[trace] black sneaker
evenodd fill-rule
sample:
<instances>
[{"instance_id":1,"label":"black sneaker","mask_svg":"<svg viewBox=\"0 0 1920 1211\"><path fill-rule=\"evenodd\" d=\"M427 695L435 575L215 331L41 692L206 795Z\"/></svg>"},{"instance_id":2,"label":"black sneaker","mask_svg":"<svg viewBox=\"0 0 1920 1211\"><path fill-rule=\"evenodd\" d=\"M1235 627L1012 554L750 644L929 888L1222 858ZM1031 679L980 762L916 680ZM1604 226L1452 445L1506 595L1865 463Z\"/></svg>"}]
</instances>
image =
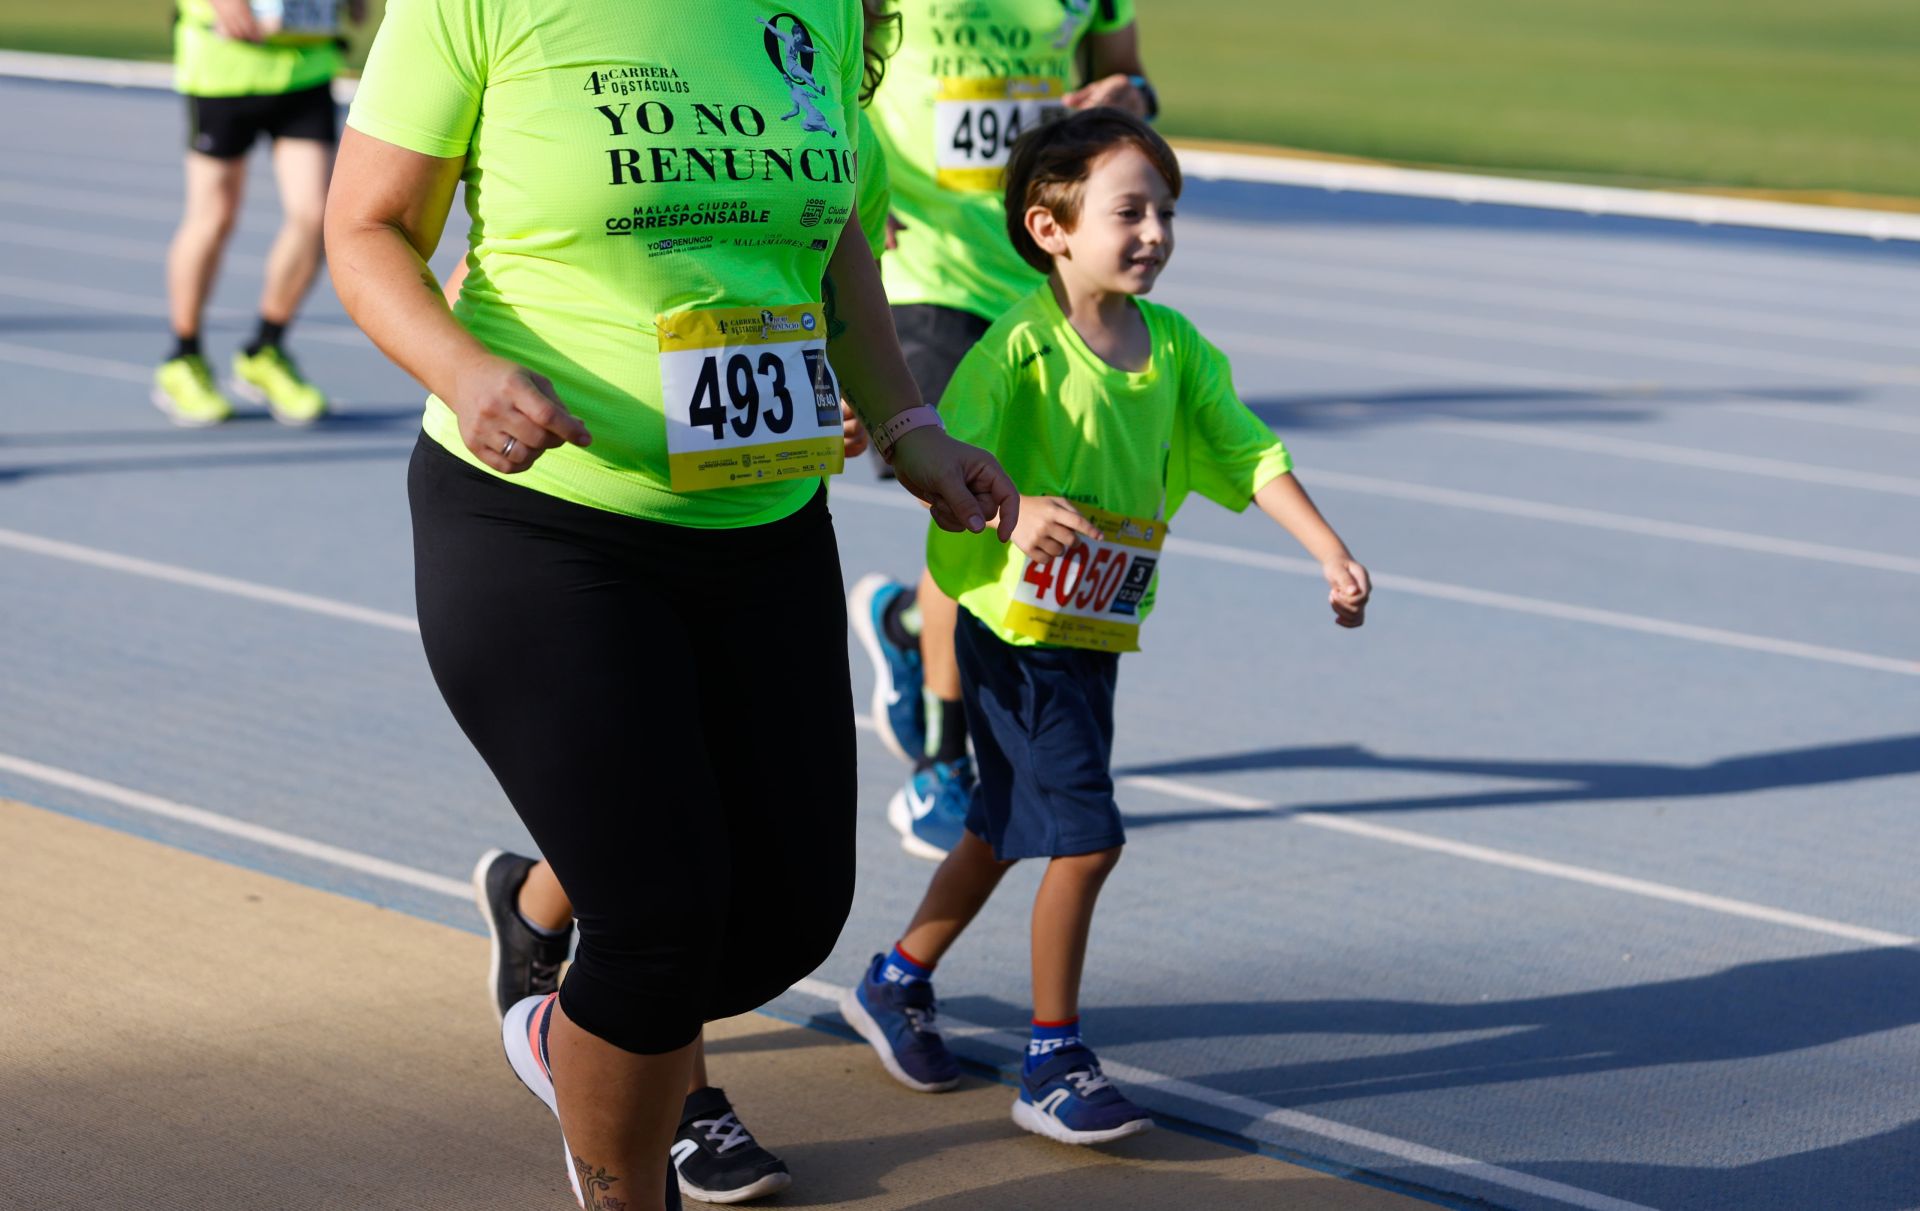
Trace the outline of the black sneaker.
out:
<instances>
[{"instance_id":1,"label":"black sneaker","mask_svg":"<svg viewBox=\"0 0 1920 1211\"><path fill-rule=\"evenodd\" d=\"M691 1199L712 1203L733 1204L763 1197L787 1188L791 1180L786 1164L758 1144L740 1121L721 1089L709 1086L687 1095L681 1124L670 1153L678 1175L680 1192Z\"/></svg>"},{"instance_id":2,"label":"black sneaker","mask_svg":"<svg viewBox=\"0 0 1920 1211\"><path fill-rule=\"evenodd\" d=\"M529 996L544 996L557 990L561 966L568 955L572 929L551 938L534 932L520 915L516 906L518 892L537 860L495 848L481 856L472 873L476 904L488 924L492 945L488 991L498 1014L504 1015L510 1007Z\"/></svg>"}]
</instances>

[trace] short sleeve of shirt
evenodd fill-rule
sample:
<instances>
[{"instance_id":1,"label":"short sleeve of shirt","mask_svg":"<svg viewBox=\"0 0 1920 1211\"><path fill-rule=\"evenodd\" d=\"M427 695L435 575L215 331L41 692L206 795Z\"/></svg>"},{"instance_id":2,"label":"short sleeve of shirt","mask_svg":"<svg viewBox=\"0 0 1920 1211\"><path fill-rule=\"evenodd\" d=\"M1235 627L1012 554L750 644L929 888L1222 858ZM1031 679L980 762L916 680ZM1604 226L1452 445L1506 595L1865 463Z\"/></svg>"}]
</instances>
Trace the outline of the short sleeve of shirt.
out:
<instances>
[{"instance_id":1,"label":"short sleeve of shirt","mask_svg":"<svg viewBox=\"0 0 1920 1211\"><path fill-rule=\"evenodd\" d=\"M1001 425L1011 393L1008 358L1005 351L990 350L986 341L975 344L963 357L942 395L938 409L950 434L958 440L992 451L998 448Z\"/></svg>"},{"instance_id":2,"label":"short sleeve of shirt","mask_svg":"<svg viewBox=\"0 0 1920 1211\"><path fill-rule=\"evenodd\" d=\"M1089 28L1091 33L1098 34L1112 33L1135 23L1134 0L1094 0L1096 10Z\"/></svg>"},{"instance_id":3,"label":"short sleeve of shirt","mask_svg":"<svg viewBox=\"0 0 1920 1211\"><path fill-rule=\"evenodd\" d=\"M348 125L365 134L424 155L447 159L468 155L488 68L475 0L391 0L375 38L348 117Z\"/></svg>"},{"instance_id":4,"label":"short sleeve of shirt","mask_svg":"<svg viewBox=\"0 0 1920 1211\"><path fill-rule=\"evenodd\" d=\"M1181 424L1185 432L1190 489L1235 512L1244 511L1255 493L1269 481L1292 470L1290 453L1268 425L1241 402L1233 387L1230 362L1220 350L1191 328L1183 334Z\"/></svg>"}]
</instances>

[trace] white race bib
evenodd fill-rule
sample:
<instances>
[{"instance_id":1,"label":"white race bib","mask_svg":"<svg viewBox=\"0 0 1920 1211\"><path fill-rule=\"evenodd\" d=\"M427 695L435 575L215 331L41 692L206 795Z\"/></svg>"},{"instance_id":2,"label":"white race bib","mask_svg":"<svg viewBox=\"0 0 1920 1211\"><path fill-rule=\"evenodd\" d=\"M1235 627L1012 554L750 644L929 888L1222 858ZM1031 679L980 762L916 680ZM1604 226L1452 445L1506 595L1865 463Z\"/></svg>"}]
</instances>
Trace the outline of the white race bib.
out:
<instances>
[{"instance_id":1,"label":"white race bib","mask_svg":"<svg viewBox=\"0 0 1920 1211\"><path fill-rule=\"evenodd\" d=\"M1154 575L1167 533L1167 522L1081 510L1107 537L1098 541L1082 537L1057 559L1039 561L1029 558L1015 589L1003 623L1011 630L1049 644L1103 651L1123 652L1139 650L1139 610Z\"/></svg>"},{"instance_id":2,"label":"white race bib","mask_svg":"<svg viewBox=\"0 0 1920 1211\"><path fill-rule=\"evenodd\" d=\"M706 308L657 317L659 360L671 488L684 492L839 473L844 461L838 388L827 362L824 323L818 304L769 307Z\"/></svg>"},{"instance_id":3,"label":"white race bib","mask_svg":"<svg viewBox=\"0 0 1920 1211\"><path fill-rule=\"evenodd\" d=\"M1059 109L1065 82L1049 77L1004 77L996 78L941 78L937 83L934 110L936 182L942 188L964 191L987 191L1000 189L1008 152L1018 135L1040 123L1050 110Z\"/></svg>"}]
</instances>

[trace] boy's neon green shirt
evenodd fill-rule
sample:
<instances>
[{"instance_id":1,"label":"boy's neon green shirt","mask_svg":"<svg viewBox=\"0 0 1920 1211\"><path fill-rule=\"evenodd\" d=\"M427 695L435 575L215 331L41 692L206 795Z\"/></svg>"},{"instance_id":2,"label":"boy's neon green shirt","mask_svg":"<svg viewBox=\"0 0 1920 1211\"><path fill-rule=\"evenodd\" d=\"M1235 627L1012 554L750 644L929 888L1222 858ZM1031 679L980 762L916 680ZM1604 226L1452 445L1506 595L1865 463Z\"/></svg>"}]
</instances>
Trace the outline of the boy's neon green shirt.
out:
<instances>
[{"instance_id":1,"label":"boy's neon green shirt","mask_svg":"<svg viewBox=\"0 0 1920 1211\"><path fill-rule=\"evenodd\" d=\"M216 31L212 0L178 0L174 30L175 90L185 95L208 97L280 95L329 83L341 69L342 59L338 45L330 41L303 44L251 43L223 37Z\"/></svg>"},{"instance_id":2,"label":"boy's neon green shirt","mask_svg":"<svg viewBox=\"0 0 1920 1211\"><path fill-rule=\"evenodd\" d=\"M670 489L657 319L697 308L818 305L828 258L856 202L862 16L855 0L812 0L696 6L652 0L391 0L348 120L359 132L427 156L466 159L462 177L471 225L467 276L454 313L492 352L552 379L557 396L592 431L593 445L550 449L512 482L590 507L687 526L725 528L762 524L794 513L819 489L817 476L684 493ZM432 397L424 424L429 437L478 468L450 408Z\"/></svg>"},{"instance_id":3,"label":"boy's neon green shirt","mask_svg":"<svg viewBox=\"0 0 1920 1211\"><path fill-rule=\"evenodd\" d=\"M1050 285L1044 283L1002 316L963 359L940 402L940 412L953 436L993 452L1025 496L1061 496L1079 505L1139 518L1171 519L1192 492L1237 512L1245 509L1261 486L1292 469L1284 443L1238 399L1227 359L1177 310L1135 299L1151 336L1149 366L1138 374L1114 368L1090 350L1062 313ZM1003 621L1027 561L1022 551L992 534L951 533L933 526L927 544L927 566L939 587L1010 645L1029 646L1037 641L1007 628ZM1139 611L1143 621L1151 608L1151 592Z\"/></svg>"},{"instance_id":4,"label":"boy's neon green shirt","mask_svg":"<svg viewBox=\"0 0 1920 1211\"><path fill-rule=\"evenodd\" d=\"M905 226L884 263L883 276L891 303L937 304L993 320L1043 279L1013 251L1006 233L1001 173L991 166L1004 161L1006 127L1012 120L1008 103L991 104L991 96L1060 97L1078 84L1077 54L1088 35L1119 31L1134 22L1134 0L898 0L901 41L871 106L876 132L886 147L893 193L892 212ZM1041 102L1035 100L1020 114L1029 123Z\"/></svg>"}]
</instances>

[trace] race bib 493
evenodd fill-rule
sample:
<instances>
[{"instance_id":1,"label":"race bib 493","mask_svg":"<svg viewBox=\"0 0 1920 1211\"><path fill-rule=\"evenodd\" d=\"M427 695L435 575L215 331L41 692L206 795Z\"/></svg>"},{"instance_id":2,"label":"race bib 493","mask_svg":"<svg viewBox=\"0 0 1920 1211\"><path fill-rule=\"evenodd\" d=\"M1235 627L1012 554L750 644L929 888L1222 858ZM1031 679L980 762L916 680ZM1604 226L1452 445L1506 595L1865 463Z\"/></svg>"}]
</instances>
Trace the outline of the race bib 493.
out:
<instances>
[{"instance_id":1,"label":"race bib 493","mask_svg":"<svg viewBox=\"0 0 1920 1211\"><path fill-rule=\"evenodd\" d=\"M1139 650L1140 607L1150 585L1167 535L1167 522L1082 510L1106 536L1101 541L1081 537L1059 557L1045 561L1028 558L1003 622L1010 630L1045 643L1101 651L1124 652Z\"/></svg>"},{"instance_id":2,"label":"race bib 493","mask_svg":"<svg viewBox=\"0 0 1920 1211\"><path fill-rule=\"evenodd\" d=\"M819 305L808 304L770 307L705 308L658 317L659 360L671 488L683 492L838 473L844 464L838 388L828 365L824 325Z\"/></svg>"},{"instance_id":3,"label":"race bib 493","mask_svg":"<svg viewBox=\"0 0 1920 1211\"><path fill-rule=\"evenodd\" d=\"M1065 82L1050 77L998 77L994 78L945 78L938 80L934 110L936 183L942 188L963 191L989 191L1001 188L1009 149L1020 133L1038 124L1053 109L1059 109Z\"/></svg>"}]
</instances>

